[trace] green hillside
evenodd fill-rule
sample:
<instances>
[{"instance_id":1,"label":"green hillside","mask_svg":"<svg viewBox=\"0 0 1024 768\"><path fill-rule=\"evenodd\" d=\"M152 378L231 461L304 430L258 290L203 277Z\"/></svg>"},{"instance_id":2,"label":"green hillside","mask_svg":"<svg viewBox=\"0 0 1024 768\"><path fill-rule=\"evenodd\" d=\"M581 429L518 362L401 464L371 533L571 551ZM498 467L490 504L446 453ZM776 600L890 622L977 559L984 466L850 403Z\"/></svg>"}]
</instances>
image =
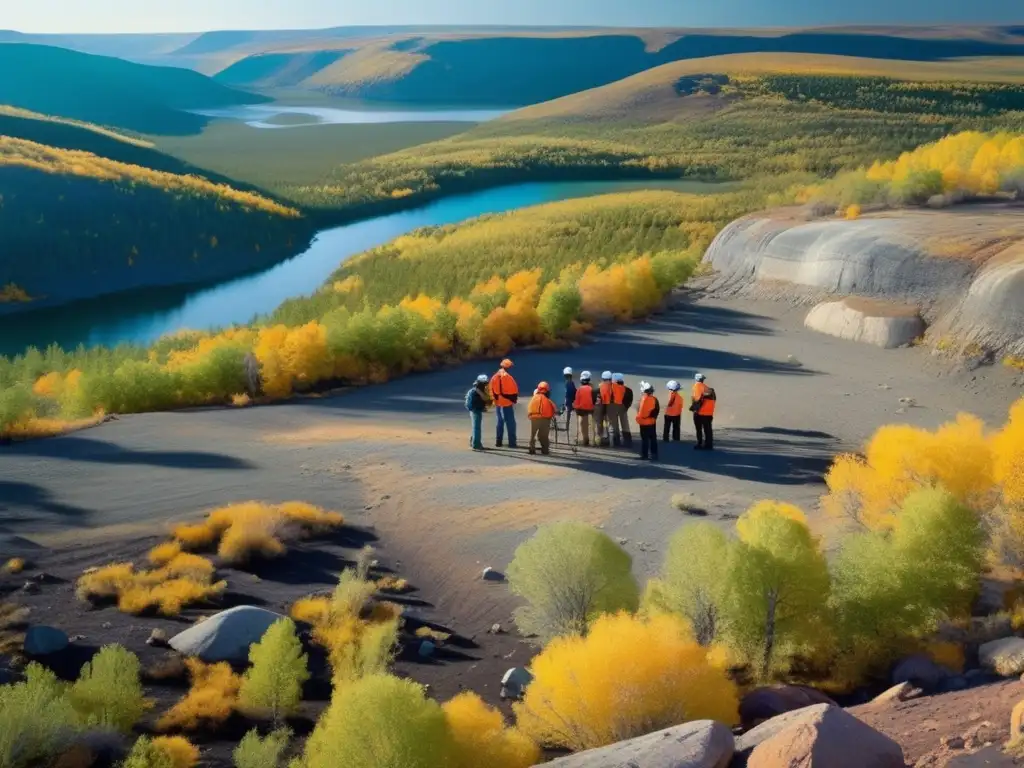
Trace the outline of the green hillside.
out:
<instances>
[{"instance_id":1,"label":"green hillside","mask_svg":"<svg viewBox=\"0 0 1024 768\"><path fill-rule=\"evenodd\" d=\"M48 46L7 43L0 46L0 103L35 111L151 134L197 134L207 122L205 118L189 111L265 101L262 97L235 90L193 71L167 67L155 67Z\"/></svg>"},{"instance_id":2,"label":"green hillside","mask_svg":"<svg viewBox=\"0 0 1024 768\"><path fill-rule=\"evenodd\" d=\"M237 188L199 174L195 168L159 152L145 142L98 127L0 107L0 311L18 310L28 299L35 302L58 303L135 288L217 280L268 266L301 250L311 234L311 224L295 210L252 191Z\"/></svg>"},{"instance_id":3,"label":"green hillside","mask_svg":"<svg viewBox=\"0 0 1024 768\"><path fill-rule=\"evenodd\" d=\"M503 182L536 179L639 176L691 177L724 180L798 174L828 175L894 155L962 129L1024 128L1024 64L1019 58L988 61L917 63L905 67L906 80L883 76L893 62L793 54L718 57L670 64L613 84L521 110L452 138L338 168L333 177L318 188L293 189L294 198L327 210L366 211Z\"/></svg>"},{"instance_id":4,"label":"green hillside","mask_svg":"<svg viewBox=\"0 0 1024 768\"><path fill-rule=\"evenodd\" d=\"M751 53L797 53L881 58L899 61L937 61L968 57L1024 56L1024 37L1017 28L895 28L871 28L784 30L605 30L401 32L360 39L340 31L333 39L319 32L304 39L256 42L212 53L233 60L215 76L227 84L252 87L297 86L340 95L396 102L445 104L526 105L605 85L667 63L723 55Z\"/></svg>"}]
</instances>

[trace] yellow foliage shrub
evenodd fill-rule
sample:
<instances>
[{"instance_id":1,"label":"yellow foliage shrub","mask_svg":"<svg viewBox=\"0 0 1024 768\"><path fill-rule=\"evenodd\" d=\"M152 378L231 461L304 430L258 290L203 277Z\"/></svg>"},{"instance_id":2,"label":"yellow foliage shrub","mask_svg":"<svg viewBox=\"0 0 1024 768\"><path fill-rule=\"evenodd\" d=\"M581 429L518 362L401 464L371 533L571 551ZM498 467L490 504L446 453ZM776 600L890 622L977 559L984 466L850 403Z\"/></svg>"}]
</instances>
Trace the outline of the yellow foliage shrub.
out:
<instances>
[{"instance_id":1,"label":"yellow foliage shrub","mask_svg":"<svg viewBox=\"0 0 1024 768\"><path fill-rule=\"evenodd\" d=\"M290 395L297 384L312 384L332 376L334 365L327 344L327 331L318 321L312 321L295 329L280 325L260 328L254 351L255 355L260 364L264 393L270 397L281 398Z\"/></svg>"},{"instance_id":2,"label":"yellow foliage shrub","mask_svg":"<svg viewBox=\"0 0 1024 768\"><path fill-rule=\"evenodd\" d=\"M25 569L26 563L23 558L15 557L7 561L4 566L3 570L10 574L19 574Z\"/></svg>"},{"instance_id":3,"label":"yellow foliage shrub","mask_svg":"<svg viewBox=\"0 0 1024 768\"><path fill-rule=\"evenodd\" d=\"M176 541L170 541L158 545L151 549L147 555L147 558L151 564L158 567L166 565L178 556L182 554L182 547L180 543Z\"/></svg>"},{"instance_id":4,"label":"yellow foliage shrub","mask_svg":"<svg viewBox=\"0 0 1024 768\"><path fill-rule=\"evenodd\" d=\"M271 558L283 555L287 550L285 542L300 537L321 536L344 525L344 516L304 502L293 501L275 505L258 502L245 502L214 509L203 523L176 526L171 534L184 549L211 549L216 543L218 554L228 562L235 564L245 563L254 557Z\"/></svg>"},{"instance_id":5,"label":"yellow foliage shrub","mask_svg":"<svg viewBox=\"0 0 1024 768\"><path fill-rule=\"evenodd\" d=\"M1024 400L1021 399L1012 407L1008 421L1001 431L993 437L992 446L994 457L994 475L996 482L1001 486L1004 503L1011 507L1024 508ZM1024 515L1024 509L1019 512Z\"/></svg>"},{"instance_id":6,"label":"yellow foliage shrub","mask_svg":"<svg viewBox=\"0 0 1024 768\"><path fill-rule=\"evenodd\" d=\"M170 760L170 768L193 768L199 761L200 754L198 748L182 736L159 736L152 739L153 748L163 753Z\"/></svg>"},{"instance_id":7,"label":"yellow foliage shrub","mask_svg":"<svg viewBox=\"0 0 1024 768\"><path fill-rule=\"evenodd\" d=\"M980 419L961 413L954 421L943 425L934 432L907 425L886 425L877 430L866 446L864 458L848 455L838 456L826 476L829 493L823 500L825 508L833 514L853 517L871 529L891 528L898 523L893 513L909 494L923 485L940 484L961 501L976 509L984 507L990 498L994 484L992 447Z\"/></svg>"},{"instance_id":8,"label":"yellow foliage shrub","mask_svg":"<svg viewBox=\"0 0 1024 768\"><path fill-rule=\"evenodd\" d=\"M529 768L540 761L540 750L530 738L515 728L506 728L503 717L499 711L486 705L475 693L466 692L459 695L444 704L443 708L452 741L452 768L476 768L485 762L488 768Z\"/></svg>"},{"instance_id":9,"label":"yellow foliage shrub","mask_svg":"<svg viewBox=\"0 0 1024 768\"><path fill-rule=\"evenodd\" d=\"M242 678L232 672L230 665L224 662L208 665L196 659L187 659L186 663L192 680L189 692L159 719L156 727L161 731L196 730L202 727L214 727L224 722L236 708Z\"/></svg>"},{"instance_id":10,"label":"yellow foliage shrub","mask_svg":"<svg viewBox=\"0 0 1024 768\"><path fill-rule=\"evenodd\" d=\"M80 599L89 600L117 599L118 609L125 613L138 614L154 608L166 616L176 616L186 606L205 601L222 593L226 587L226 582L213 582L215 570L211 562L199 556L183 553L177 555L160 568L136 571L132 563L116 563L83 574L77 582L77 594Z\"/></svg>"},{"instance_id":11,"label":"yellow foliage shrub","mask_svg":"<svg viewBox=\"0 0 1024 768\"><path fill-rule=\"evenodd\" d=\"M297 600L291 607L290 614L293 619L315 626L323 625L327 622L331 609L331 600L326 597L308 597Z\"/></svg>"},{"instance_id":12,"label":"yellow foliage shrub","mask_svg":"<svg viewBox=\"0 0 1024 768\"><path fill-rule=\"evenodd\" d=\"M568 636L555 638L530 664L534 678L522 702L514 705L520 729L541 745L579 750L594 748L697 719L715 719L730 725L738 720L738 696L736 688L723 671L709 664L706 651L691 639L685 623L670 615L658 615L645 620L626 613L602 616L595 621L586 637Z\"/></svg>"},{"instance_id":13,"label":"yellow foliage shrub","mask_svg":"<svg viewBox=\"0 0 1024 768\"><path fill-rule=\"evenodd\" d=\"M252 403L252 398L246 393L240 393L231 395L231 405L235 407L242 408L250 406Z\"/></svg>"},{"instance_id":14,"label":"yellow foliage shrub","mask_svg":"<svg viewBox=\"0 0 1024 768\"><path fill-rule=\"evenodd\" d=\"M862 213L862 209L860 205L855 204L847 207L845 213L845 218L848 220L854 220L859 219Z\"/></svg>"}]
</instances>

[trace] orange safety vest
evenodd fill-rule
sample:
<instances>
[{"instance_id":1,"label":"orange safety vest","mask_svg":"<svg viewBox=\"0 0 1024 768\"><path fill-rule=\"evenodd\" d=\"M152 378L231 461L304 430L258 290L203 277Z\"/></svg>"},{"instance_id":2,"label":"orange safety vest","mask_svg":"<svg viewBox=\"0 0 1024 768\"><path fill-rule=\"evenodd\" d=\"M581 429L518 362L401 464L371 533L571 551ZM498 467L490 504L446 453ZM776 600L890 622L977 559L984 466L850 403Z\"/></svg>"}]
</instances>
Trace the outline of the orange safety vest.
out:
<instances>
[{"instance_id":1,"label":"orange safety vest","mask_svg":"<svg viewBox=\"0 0 1024 768\"><path fill-rule=\"evenodd\" d=\"M572 408L577 412L588 413L593 412L594 408L594 391L592 385L582 385L577 391Z\"/></svg>"},{"instance_id":2,"label":"orange safety vest","mask_svg":"<svg viewBox=\"0 0 1024 768\"><path fill-rule=\"evenodd\" d=\"M605 405L611 404L613 402L612 397L612 382L602 382L600 386L600 393L601 403Z\"/></svg>"},{"instance_id":3,"label":"orange safety vest","mask_svg":"<svg viewBox=\"0 0 1024 768\"><path fill-rule=\"evenodd\" d=\"M612 402L617 405L622 405L624 402L626 388L624 384L612 384Z\"/></svg>"},{"instance_id":4,"label":"orange safety vest","mask_svg":"<svg viewBox=\"0 0 1024 768\"><path fill-rule=\"evenodd\" d=\"M683 400L678 393L673 391L674 392L670 392L664 416L671 417L681 416L683 408Z\"/></svg>"},{"instance_id":5,"label":"orange safety vest","mask_svg":"<svg viewBox=\"0 0 1024 768\"><path fill-rule=\"evenodd\" d=\"M648 394L644 394L641 399L636 418L636 423L641 426L652 426L656 424L656 418L654 414L658 405L658 400L654 395Z\"/></svg>"},{"instance_id":6,"label":"orange safety vest","mask_svg":"<svg viewBox=\"0 0 1024 768\"><path fill-rule=\"evenodd\" d=\"M716 401L713 399L704 399L699 408L696 414L702 416L714 416ZM701 401L704 397L705 391L709 388L702 382L695 382L692 393L693 402Z\"/></svg>"},{"instance_id":7,"label":"orange safety vest","mask_svg":"<svg viewBox=\"0 0 1024 768\"><path fill-rule=\"evenodd\" d=\"M491 379L490 386L492 398L498 407L504 407L513 406L514 402L507 397L507 395L517 396L519 392L517 384L514 377L503 369L497 372Z\"/></svg>"},{"instance_id":8,"label":"orange safety vest","mask_svg":"<svg viewBox=\"0 0 1024 768\"><path fill-rule=\"evenodd\" d=\"M532 397L528 407L528 415L530 420L548 420L555 416L556 412L556 408L554 403L549 397L538 393Z\"/></svg>"}]
</instances>

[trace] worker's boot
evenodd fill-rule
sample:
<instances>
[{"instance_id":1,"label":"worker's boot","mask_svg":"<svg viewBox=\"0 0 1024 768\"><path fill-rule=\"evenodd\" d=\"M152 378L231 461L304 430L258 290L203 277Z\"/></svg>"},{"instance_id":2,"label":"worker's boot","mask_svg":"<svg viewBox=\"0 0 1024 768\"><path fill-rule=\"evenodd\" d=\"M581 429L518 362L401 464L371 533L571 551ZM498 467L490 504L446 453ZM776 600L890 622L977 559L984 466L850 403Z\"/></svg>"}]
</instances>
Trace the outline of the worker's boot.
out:
<instances>
[{"instance_id":1,"label":"worker's boot","mask_svg":"<svg viewBox=\"0 0 1024 768\"><path fill-rule=\"evenodd\" d=\"M615 435L612 440L613 446L617 448L622 447L622 440L619 435Z\"/></svg>"},{"instance_id":2,"label":"worker's boot","mask_svg":"<svg viewBox=\"0 0 1024 768\"><path fill-rule=\"evenodd\" d=\"M624 432L622 436L623 443L626 448L630 448L633 444L632 436L630 432Z\"/></svg>"}]
</instances>

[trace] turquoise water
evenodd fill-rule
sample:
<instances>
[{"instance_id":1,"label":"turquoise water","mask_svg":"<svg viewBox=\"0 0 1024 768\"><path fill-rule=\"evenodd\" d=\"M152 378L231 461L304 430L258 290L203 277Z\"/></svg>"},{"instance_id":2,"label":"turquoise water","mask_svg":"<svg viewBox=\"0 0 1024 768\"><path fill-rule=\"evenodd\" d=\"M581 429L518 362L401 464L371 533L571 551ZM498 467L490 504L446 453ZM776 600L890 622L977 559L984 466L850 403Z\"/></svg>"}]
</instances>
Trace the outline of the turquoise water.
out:
<instances>
[{"instance_id":1,"label":"turquoise water","mask_svg":"<svg viewBox=\"0 0 1024 768\"><path fill-rule=\"evenodd\" d=\"M67 349L82 344L87 346L150 342L163 335L183 328L201 330L248 322L256 316L270 312L286 299L314 292L340 264L348 258L420 227L449 224L478 216L553 201L635 189L670 189L694 193L721 191L721 185L687 181L614 181L610 182L561 182L517 184L443 199L413 210L377 217L321 231L306 251L263 272L202 287L149 289L0 317L0 354L17 354L29 346L43 347L56 342Z\"/></svg>"}]
</instances>

